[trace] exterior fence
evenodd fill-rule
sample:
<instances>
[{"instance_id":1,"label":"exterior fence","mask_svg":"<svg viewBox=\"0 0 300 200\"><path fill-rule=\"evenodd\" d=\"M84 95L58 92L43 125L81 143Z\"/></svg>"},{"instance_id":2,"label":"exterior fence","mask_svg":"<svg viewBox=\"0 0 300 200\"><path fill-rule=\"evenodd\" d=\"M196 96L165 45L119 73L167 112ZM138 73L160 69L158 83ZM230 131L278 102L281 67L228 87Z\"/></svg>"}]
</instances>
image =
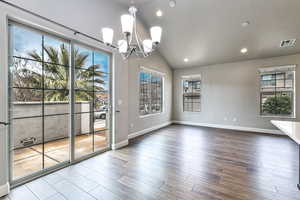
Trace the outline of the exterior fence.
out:
<instances>
[{"instance_id":1,"label":"exterior fence","mask_svg":"<svg viewBox=\"0 0 300 200\"><path fill-rule=\"evenodd\" d=\"M43 140L43 118L44 120L44 138L45 142L66 138L69 136L69 131L70 127L69 119L70 107L68 102L44 102L44 111L45 117L39 117L42 116L42 102L14 102L12 108L12 116L19 119L12 120L12 124L10 132L13 136L11 141L14 148L20 148L26 146L24 142L30 140L34 140L34 144L41 144ZM93 131L93 113L92 106L91 102L76 102L75 107L75 112L84 114L75 114L75 134L80 135L90 133Z\"/></svg>"}]
</instances>

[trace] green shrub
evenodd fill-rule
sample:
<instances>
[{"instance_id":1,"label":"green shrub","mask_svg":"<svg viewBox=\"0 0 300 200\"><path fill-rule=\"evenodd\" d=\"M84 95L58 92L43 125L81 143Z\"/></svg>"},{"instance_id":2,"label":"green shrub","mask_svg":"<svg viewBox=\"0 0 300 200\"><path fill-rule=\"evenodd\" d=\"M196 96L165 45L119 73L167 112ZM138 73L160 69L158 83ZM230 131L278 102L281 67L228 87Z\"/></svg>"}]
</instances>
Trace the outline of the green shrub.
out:
<instances>
[{"instance_id":1,"label":"green shrub","mask_svg":"<svg viewBox=\"0 0 300 200\"><path fill-rule=\"evenodd\" d=\"M278 96L276 97L271 97L267 98L267 99L263 105L262 111L266 114L283 115L288 115L292 114L292 106L291 97L287 96Z\"/></svg>"}]
</instances>

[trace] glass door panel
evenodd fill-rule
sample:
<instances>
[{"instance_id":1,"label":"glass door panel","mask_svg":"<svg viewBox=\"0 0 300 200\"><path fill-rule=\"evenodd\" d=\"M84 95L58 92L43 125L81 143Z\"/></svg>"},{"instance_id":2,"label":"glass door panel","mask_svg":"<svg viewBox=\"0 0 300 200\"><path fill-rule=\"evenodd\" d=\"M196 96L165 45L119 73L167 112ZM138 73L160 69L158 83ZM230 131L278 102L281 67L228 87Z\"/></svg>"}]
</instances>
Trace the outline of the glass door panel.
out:
<instances>
[{"instance_id":1,"label":"glass door panel","mask_svg":"<svg viewBox=\"0 0 300 200\"><path fill-rule=\"evenodd\" d=\"M75 127L75 157L76 159L92 153L93 153L93 137L92 122L93 118L91 112L83 112L75 114L75 123L74 121ZM90 105L83 102L84 103L77 105L83 107L85 107L89 109Z\"/></svg>"},{"instance_id":2,"label":"glass door panel","mask_svg":"<svg viewBox=\"0 0 300 200\"><path fill-rule=\"evenodd\" d=\"M104 72L98 71L97 72L99 76L100 77L95 77L94 88L95 89L94 96L94 117L95 115L94 124L94 130L96 134L97 139L95 139L95 144L98 143L97 146L99 148L106 146L109 138L105 131L109 129L109 105L110 107L109 100L109 74ZM99 69L101 65L98 65Z\"/></svg>"},{"instance_id":3,"label":"glass door panel","mask_svg":"<svg viewBox=\"0 0 300 200\"><path fill-rule=\"evenodd\" d=\"M19 26L11 25L10 28L10 72L10 114L9 112L11 125L10 128L10 149L12 165L11 175L13 180L21 178L28 175L42 170L44 165L42 145L43 143L43 117L42 119L43 107L42 103L43 97L43 82L42 73L43 67L41 62L33 57L32 53L34 52L35 56L41 58L42 56L42 44L43 36L28 29Z\"/></svg>"},{"instance_id":4,"label":"glass door panel","mask_svg":"<svg viewBox=\"0 0 300 200\"><path fill-rule=\"evenodd\" d=\"M92 126L93 120L93 93L94 95L93 86L93 78L94 74L93 65L93 51L85 47L76 44L74 48L75 56L74 86L75 90L75 123L74 121L75 129L75 157L76 159L90 154L94 152L93 143L93 130Z\"/></svg>"},{"instance_id":5,"label":"glass door panel","mask_svg":"<svg viewBox=\"0 0 300 200\"><path fill-rule=\"evenodd\" d=\"M69 160L69 153L70 149L69 144L69 89L70 47L69 43L59 38L50 36L46 34L18 24L13 23L9 25L10 33L10 87L10 119L11 123L10 130L10 149L12 166L11 173L11 179L14 181L33 174L41 173L48 168L57 166L59 164Z\"/></svg>"},{"instance_id":6,"label":"glass door panel","mask_svg":"<svg viewBox=\"0 0 300 200\"><path fill-rule=\"evenodd\" d=\"M27 117L29 118L23 117L25 118L16 118L11 121L11 128L14 134L11 140L12 166L12 176L13 180L17 179L42 170L43 169L42 136L42 117ZM15 110L23 105L15 105ZM28 128L30 124L30 129Z\"/></svg>"},{"instance_id":7,"label":"glass door panel","mask_svg":"<svg viewBox=\"0 0 300 200\"><path fill-rule=\"evenodd\" d=\"M95 109L94 116L94 126L93 124L94 132L94 141L95 151L100 150L108 146L109 142L109 114L108 110L109 106L108 101L108 92L105 91L101 92L96 92L95 95L95 106L94 111Z\"/></svg>"},{"instance_id":8,"label":"glass door panel","mask_svg":"<svg viewBox=\"0 0 300 200\"><path fill-rule=\"evenodd\" d=\"M75 45L75 51L78 58L74 59L82 62L76 62L75 71L75 92L76 106L75 110L76 114L76 120L82 120L79 122L75 123L75 128L78 133L76 133L75 146L75 157L78 158L109 147L109 111L109 87L110 73L109 75L110 58L108 55L90 48L78 45ZM82 57L86 59L78 59Z\"/></svg>"},{"instance_id":9,"label":"glass door panel","mask_svg":"<svg viewBox=\"0 0 300 200\"><path fill-rule=\"evenodd\" d=\"M69 153L70 149L69 144L69 115L67 114L60 114L62 115L58 115L46 116L44 119L45 124L44 135L45 135L44 142L44 154L45 159L49 160L49 162L45 164L45 168L48 168L64 162L69 160ZM62 104L56 107L66 106L66 104Z\"/></svg>"},{"instance_id":10,"label":"glass door panel","mask_svg":"<svg viewBox=\"0 0 300 200\"><path fill-rule=\"evenodd\" d=\"M94 142L95 150L97 151L109 146L110 142L110 116L109 112L110 106L110 56L102 52L94 51L94 61L95 69L97 76L94 77L94 85L95 91L94 96L95 100L94 107L95 112L94 129Z\"/></svg>"}]
</instances>

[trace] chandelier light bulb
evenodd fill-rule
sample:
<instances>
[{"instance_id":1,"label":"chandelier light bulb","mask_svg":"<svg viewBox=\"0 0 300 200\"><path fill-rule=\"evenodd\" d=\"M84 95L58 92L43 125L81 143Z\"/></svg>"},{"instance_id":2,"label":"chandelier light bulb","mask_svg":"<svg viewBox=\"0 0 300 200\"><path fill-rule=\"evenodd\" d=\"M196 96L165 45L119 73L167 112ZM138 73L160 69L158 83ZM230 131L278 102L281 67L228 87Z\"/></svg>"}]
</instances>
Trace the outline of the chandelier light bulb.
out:
<instances>
[{"instance_id":1,"label":"chandelier light bulb","mask_svg":"<svg viewBox=\"0 0 300 200\"><path fill-rule=\"evenodd\" d=\"M118 43L119 53L126 53L128 49L128 45L126 40L119 40Z\"/></svg>"},{"instance_id":2,"label":"chandelier light bulb","mask_svg":"<svg viewBox=\"0 0 300 200\"><path fill-rule=\"evenodd\" d=\"M150 31L151 37L153 42L155 43L159 43L161 42L162 28L158 26L155 26L151 28Z\"/></svg>"},{"instance_id":3,"label":"chandelier light bulb","mask_svg":"<svg viewBox=\"0 0 300 200\"><path fill-rule=\"evenodd\" d=\"M134 19L132 15L126 14L124 15L122 15L121 18L122 32L128 34L132 34L133 28Z\"/></svg>"},{"instance_id":4,"label":"chandelier light bulb","mask_svg":"<svg viewBox=\"0 0 300 200\"><path fill-rule=\"evenodd\" d=\"M150 53L152 50L153 43L152 40L148 39L147 39L143 41L143 46L144 50L146 53Z\"/></svg>"},{"instance_id":5,"label":"chandelier light bulb","mask_svg":"<svg viewBox=\"0 0 300 200\"><path fill-rule=\"evenodd\" d=\"M107 44L111 45L113 41L113 36L114 32L113 29L109 28L102 28L102 31L103 41L106 45Z\"/></svg>"}]
</instances>

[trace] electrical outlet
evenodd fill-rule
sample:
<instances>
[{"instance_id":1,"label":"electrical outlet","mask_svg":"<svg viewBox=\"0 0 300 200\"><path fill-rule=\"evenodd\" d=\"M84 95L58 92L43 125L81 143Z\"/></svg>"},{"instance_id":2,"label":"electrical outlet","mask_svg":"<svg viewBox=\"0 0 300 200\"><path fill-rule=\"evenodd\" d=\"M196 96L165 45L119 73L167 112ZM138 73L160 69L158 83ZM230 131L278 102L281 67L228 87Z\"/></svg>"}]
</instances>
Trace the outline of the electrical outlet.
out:
<instances>
[{"instance_id":1,"label":"electrical outlet","mask_svg":"<svg viewBox=\"0 0 300 200\"><path fill-rule=\"evenodd\" d=\"M227 117L224 117L224 121L227 121Z\"/></svg>"},{"instance_id":2,"label":"electrical outlet","mask_svg":"<svg viewBox=\"0 0 300 200\"><path fill-rule=\"evenodd\" d=\"M132 124L131 122L130 127L133 128L134 126L133 122Z\"/></svg>"},{"instance_id":3,"label":"electrical outlet","mask_svg":"<svg viewBox=\"0 0 300 200\"><path fill-rule=\"evenodd\" d=\"M233 120L231 121L236 122L237 120L237 118L233 118Z\"/></svg>"}]
</instances>

